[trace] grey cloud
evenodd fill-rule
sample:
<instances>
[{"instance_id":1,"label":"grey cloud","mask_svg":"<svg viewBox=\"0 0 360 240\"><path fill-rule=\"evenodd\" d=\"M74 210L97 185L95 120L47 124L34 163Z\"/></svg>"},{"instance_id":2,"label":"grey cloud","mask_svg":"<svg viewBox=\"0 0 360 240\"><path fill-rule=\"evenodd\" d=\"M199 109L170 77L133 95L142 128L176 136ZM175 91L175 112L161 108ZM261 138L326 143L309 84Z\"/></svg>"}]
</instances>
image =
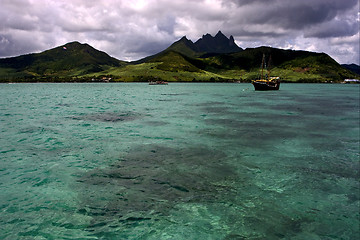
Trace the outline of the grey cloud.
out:
<instances>
[{"instance_id":1,"label":"grey cloud","mask_svg":"<svg viewBox=\"0 0 360 240\"><path fill-rule=\"evenodd\" d=\"M242 0L233 1L237 5L240 13L243 6L246 10L243 14L242 21L246 24L251 24L255 23L257 24L270 23L278 27L282 27L288 29L293 29L297 30L306 28L311 25L315 24L319 24L325 21L329 21L337 16L339 13L355 7L357 3L357 0L341 0L343 1L335 0L304 0L300 1L286 0L267 0L269 1L260 0L254 1Z\"/></svg>"},{"instance_id":2,"label":"grey cloud","mask_svg":"<svg viewBox=\"0 0 360 240\"><path fill-rule=\"evenodd\" d=\"M132 46L133 47L128 50L138 52L143 54L141 55L147 56L157 53L169 47L169 44L165 43L160 43L155 41L153 42L145 42L141 44L136 44Z\"/></svg>"},{"instance_id":3,"label":"grey cloud","mask_svg":"<svg viewBox=\"0 0 360 240\"><path fill-rule=\"evenodd\" d=\"M320 6L315 6L298 5L293 7L290 9L285 7L281 7L272 12L267 16L271 22L275 24L277 23L285 28L294 29L303 29L311 25L320 23L331 19L335 16L334 12L329 9L323 8ZM262 20L265 21L265 19Z\"/></svg>"},{"instance_id":4,"label":"grey cloud","mask_svg":"<svg viewBox=\"0 0 360 240\"><path fill-rule=\"evenodd\" d=\"M280 38L285 36L289 36L289 33L287 32L279 32L275 29L272 31L265 31L255 30L251 30L251 28L247 29L241 28L233 28L229 27L231 28L225 28L226 33L227 32L231 32L231 34L240 38L247 38L260 40L257 38Z\"/></svg>"},{"instance_id":5,"label":"grey cloud","mask_svg":"<svg viewBox=\"0 0 360 240\"><path fill-rule=\"evenodd\" d=\"M173 33L174 35L174 27L176 23L176 21L175 17L171 16L166 16L163 20L158 22L157 25L158 29L172 35Z\"/></svg>"},{"instance_id":6,"label":"grey cloud","mask_svg":"<svg viewBox=\"0 0 360 240\"><path fill-rule=\"evenodd\" d=\"M342 1L336 0L303 0L299 1L289 0L223 0L225 4L225 2L231 2L235 4L240 7L242 6L249 5L259 6L261 5L264 7L258 9L258 13L265 11L265 12L273 6L276 6L276 8L282 7L291 9L293 5L294 6L311 6L317 8L327 6L332 9L336 11L341 11L345 9L349 9L355 6L359 2L356 0L340 0ZM281 14L281 12L278 13Z\"/></svg>"},{"instance_id":7,"label":"grey cloud","mask_svg":"<svg viewBox=\"0 0 360 240\"><path fill-rule=\"evenodd\" d=\"M15 55L27 54L35 52L37 52L45 46L41 44L41 43L37 41L33 41L32 36L28 36L9 34L0 34L0 52L3 56L4 57L17 56Z\"/></svg>"},{"instance_id":8,"label":"grey cloud","mask_svg":"<svg viewBox=\"0 0 360 240\"><path fill-rule=\"evenodd\" d=\"M273 4L271 3L277 1L275 0L229 0L227 1L224 0L224 5L225 3L226 2L231 2L239 6L242 6L252 4L264 3Z\"/></svg>"},{"instance_id":9,"label":"grey cloud","mask_svg":"<svg viewBox=\"0 0 360 240\"><path fill-rule=\"evenodd\" d=\"M0 15L0 57L40 51L76 40L81 42L85 42L120 59L135 60L159 52L184 35L195 41L206 33L214 34L221 29L226 35L233 35L236 40L253 46L253 43L262 43L278 47L287 46L303 46L304 37L314 39L311 49L317 50L320 44L316 39L325 40L329 38L354 36L357 32L359 4L357 0L217 0L210 1L200 0L178 0L174 1L162 0L83 0L61 1L54 0L40 1L16 0L0 0L1 4ZM338 47L344 46L344 43L337 42Z\"/></svg>"},{"instance_id":10,"label":"grey cloud","mask_svg":"<svg viewBox=\"0 0 360 240\"><path fill-rule=\"evenodd\" d=\"M338 20L334 21L322 24L321 25L309 30L308 32L304 34L305 37L326 38L335 37L339 37L352 36L359 32L359 25L356 23L350 23L346 21L341 21Z\"/></svg>"}]
</instances>

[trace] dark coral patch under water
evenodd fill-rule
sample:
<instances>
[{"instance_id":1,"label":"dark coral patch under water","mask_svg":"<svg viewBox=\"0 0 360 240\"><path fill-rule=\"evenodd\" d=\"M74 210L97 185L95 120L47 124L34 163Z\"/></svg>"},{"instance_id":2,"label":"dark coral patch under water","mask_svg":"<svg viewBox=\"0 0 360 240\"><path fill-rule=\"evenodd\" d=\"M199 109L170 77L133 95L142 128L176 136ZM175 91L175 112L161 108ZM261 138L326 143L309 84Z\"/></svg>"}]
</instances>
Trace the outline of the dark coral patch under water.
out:
<instances>
[{"instance_id":1,"label":"dark coral patch under water","mask_svg":"<svg viewBox=\"0 0 360 240\"><path fill-rule=\"evenodd\" d=\"M101 169L94 169L79 177L78 184L83 206L81 212L97 217L103 222L103 217L133 218L152 218L157 215L166 215L177 203L192 202L201 202L216 201L220 192L231 192L231 187L225 183L236 177L236 173L232 167L226 164L224 152L213 151L203 146L195 146L185 149L154 145L145 145L131 150L127 155L121 156L119 160L107 168Z\"/></svg>"}]
</instances>

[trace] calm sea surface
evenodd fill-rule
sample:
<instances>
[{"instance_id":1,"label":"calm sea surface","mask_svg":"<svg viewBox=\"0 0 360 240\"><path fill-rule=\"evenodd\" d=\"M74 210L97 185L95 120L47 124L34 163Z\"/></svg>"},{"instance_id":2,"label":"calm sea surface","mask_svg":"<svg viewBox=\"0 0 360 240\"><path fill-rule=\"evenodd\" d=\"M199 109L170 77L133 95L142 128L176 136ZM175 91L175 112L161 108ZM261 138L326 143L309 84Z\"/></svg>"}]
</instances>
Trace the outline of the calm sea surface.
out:
<instances>
[{"instance_id":1,"label":"calm sea surface","mask_svg":"<svg viewBox=\"0 0 360 240\"><path fill-rule=\"evenodd\" d=\"M144 83L102 84L0 84L0 239L206 239L359 239L360 176L359 171L359 85L329 84L282 84L280 91L255 92L250 84L223 84L171 83L166 86L150 86Z\"/></svg>"}]
</instances>

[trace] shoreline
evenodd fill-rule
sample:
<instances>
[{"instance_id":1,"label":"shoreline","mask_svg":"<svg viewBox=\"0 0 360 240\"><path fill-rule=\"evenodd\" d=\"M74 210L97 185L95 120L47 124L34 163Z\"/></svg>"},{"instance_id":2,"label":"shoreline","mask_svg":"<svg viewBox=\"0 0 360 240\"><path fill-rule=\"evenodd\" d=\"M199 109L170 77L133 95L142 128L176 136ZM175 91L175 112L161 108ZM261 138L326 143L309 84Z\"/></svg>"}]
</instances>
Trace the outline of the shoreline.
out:
<instances>
[{"instance_id":1,"label":"shoreline","mask_svg":"<svg viewBox=\"0 0 360 240\"><path fill-rule=\"evenodd\" d=\"M124 83L141 83L148 84L148 82L138 81L113 81L107 82L85 81L10 81L8 82L0 82L0 84L23 84L32 83L30 84L39 83L52 83L57 84L62 83L66 84L73 83L81 83L89 83L98 84L117 83L121 84ZM356 85L360 84L360 80L359 82L348 82L340 81L342 82L337 81L331 82L301 81L281 81L281 83L298 84L339 84ZM171 82L167 82L170 84L183 83L217 83L238 84L251 84L251 82L245 82L247 81L241 82L219 81L175 81Z\"/></svg>"}]
</instances>

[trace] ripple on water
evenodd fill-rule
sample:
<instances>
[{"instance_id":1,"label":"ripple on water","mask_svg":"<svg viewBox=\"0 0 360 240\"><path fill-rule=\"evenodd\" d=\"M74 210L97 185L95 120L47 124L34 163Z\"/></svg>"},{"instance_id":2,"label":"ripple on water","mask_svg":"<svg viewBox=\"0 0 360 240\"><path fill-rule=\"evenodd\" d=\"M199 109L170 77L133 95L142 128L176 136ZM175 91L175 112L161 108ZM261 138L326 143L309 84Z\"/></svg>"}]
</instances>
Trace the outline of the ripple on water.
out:
<instances>
[{"instance_id":1,"label":"ripple on water","mask_svg":"<svg viewBox=\"0 0 360 240\"><path fill-rule=\"evenodd\" d=\"M103 112L101 113L95 113L72 116L71 118L75 120L95 121L106 122L120 122L137 120L137 119L141 118L141 115L137 113L133 112L126 112L122 113L116 112Z\"/></svg>"}]
</instances>

